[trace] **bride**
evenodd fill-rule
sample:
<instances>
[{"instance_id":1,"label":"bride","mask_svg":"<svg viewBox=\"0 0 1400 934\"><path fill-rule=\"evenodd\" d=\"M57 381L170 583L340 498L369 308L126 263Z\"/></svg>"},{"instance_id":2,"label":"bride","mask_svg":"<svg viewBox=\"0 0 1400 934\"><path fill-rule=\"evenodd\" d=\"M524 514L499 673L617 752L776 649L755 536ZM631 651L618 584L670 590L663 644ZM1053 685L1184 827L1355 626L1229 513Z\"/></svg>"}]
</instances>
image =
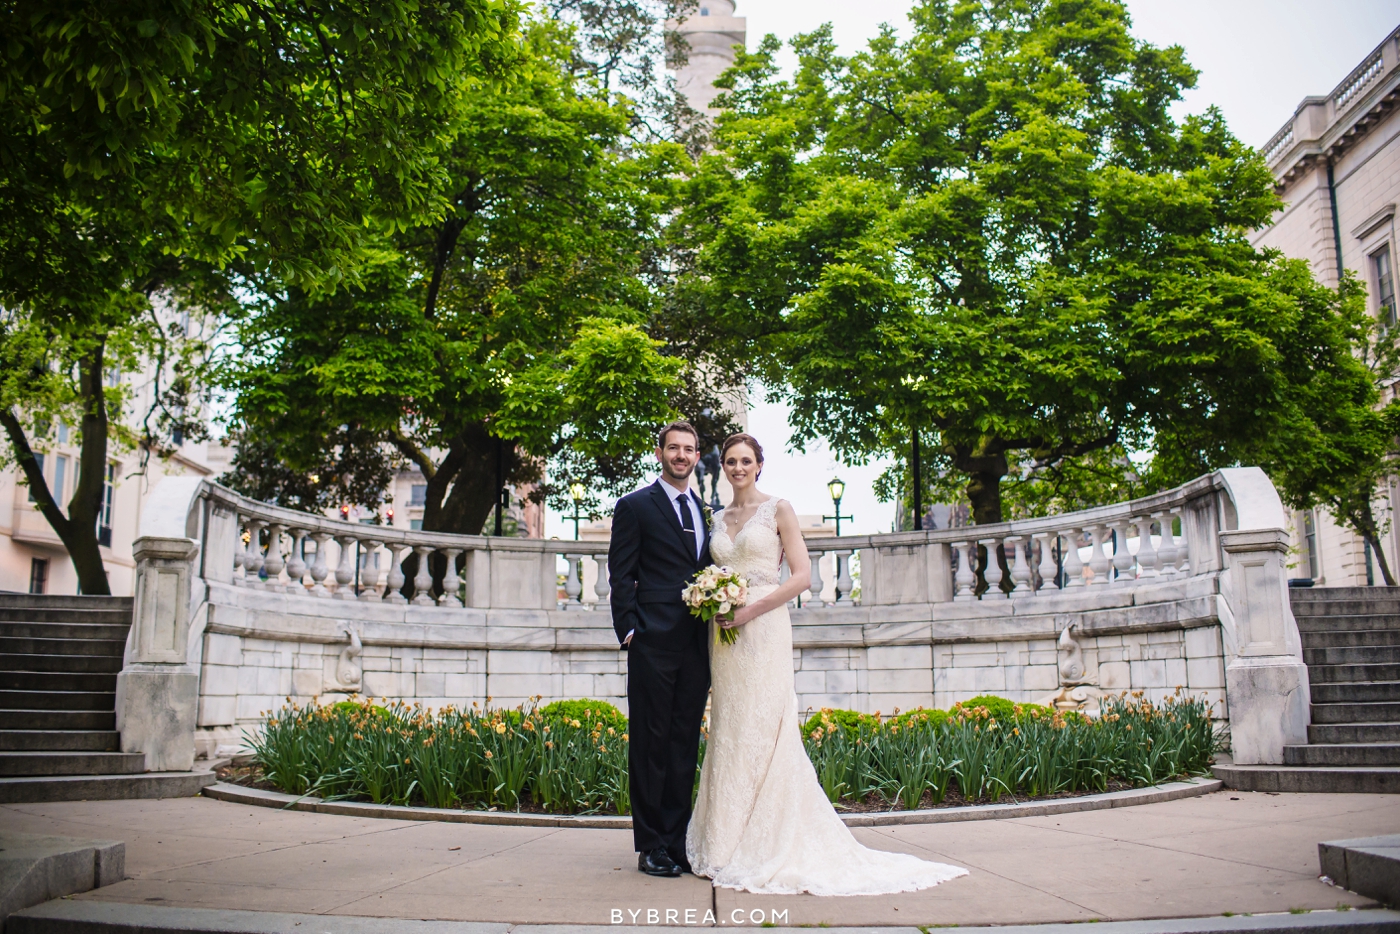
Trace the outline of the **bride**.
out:
<instances>
[{"instance_id":1,"label":"bride","mask_svg":"<svg viewBox=\"0 0 1400 934\"><path fill-rule=\"evenodd\" d=\"M761 493L755 485L763 463L762 448L749 434L734 434L724 442L721 463L734 492L730 505L712 519L711 554L716 563L732 567L749 580L749 603L721 622L726 628L740 627L737 643L711 645L712 691L709 734L694 811L686 835L686 854L695 874L710 878L714 885L762 894L873 895L918 890L966 874L965 869L864 847L855 840L822 791L802 743L794 683L792 635L787 603L807 589L804 574L779 584L779 569L785 552L790 567L807 569L808 558L795 513L789 502Z\"/></svg>"}]
</instances>

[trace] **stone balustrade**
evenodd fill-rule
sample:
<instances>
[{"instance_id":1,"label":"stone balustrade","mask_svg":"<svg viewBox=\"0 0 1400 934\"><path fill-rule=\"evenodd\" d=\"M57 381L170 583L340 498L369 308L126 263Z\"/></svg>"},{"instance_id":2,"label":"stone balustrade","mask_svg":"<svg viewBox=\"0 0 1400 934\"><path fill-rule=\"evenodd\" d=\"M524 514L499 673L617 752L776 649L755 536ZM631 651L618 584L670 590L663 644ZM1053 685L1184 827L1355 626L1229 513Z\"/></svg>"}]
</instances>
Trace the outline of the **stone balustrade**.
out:
<instances>
[{"instance_id":1,"label":"stone balustrade","mask_svg":"<svg viewBox=\"0 0 1400 934\"><path fill-rule=\"evenodd\" d=\"M1260 470L1246 468L1220 471L1154 496L1058 516L958 529L810 539L809 591L792 608L795 680L802 707L836 706L871 711L948 704L983 692L1041 703L1092 705L1101 693L1137 689L1157 700L1179 687L1209 696L1219 717L1233 720L1225 668L1251 700L1250 731L1298 712L1278 706L1285 687L1295 706L1301 655L1288 606L1280 547L1286 519L1276 493ZM284 699L334 701L357 693L430 706L577 697L605 698L626 710L626 661L617 644L608 607L607 543L451 535L345 522L260 503L210 483L177 477L154 492L143 529L151 555L191 554L188 660L160 671L174 697L187 672L198 673L197 740L203 753L232 750ZM1277 739L1263 734L1251 749L1267 758ZM129 650L132 671L150 662ZM160 537L185 543L182 549L161 546ZM138 618L132 638L150 628Z\"/></svg>"}]
</instances>

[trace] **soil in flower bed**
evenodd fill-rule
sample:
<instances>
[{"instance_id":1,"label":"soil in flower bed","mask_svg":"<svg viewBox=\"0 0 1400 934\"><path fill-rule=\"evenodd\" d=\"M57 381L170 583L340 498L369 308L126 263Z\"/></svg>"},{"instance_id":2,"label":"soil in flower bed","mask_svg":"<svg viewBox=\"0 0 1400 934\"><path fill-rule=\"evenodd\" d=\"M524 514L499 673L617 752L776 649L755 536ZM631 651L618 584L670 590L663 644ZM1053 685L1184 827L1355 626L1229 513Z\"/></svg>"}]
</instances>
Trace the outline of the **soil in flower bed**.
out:
<instances>
[{"instance_id":1,"label":"soil in flower bed","mask_svg":"<svg viewBox=\"0 0 1400 934\"><path fill-rule=\"evenodd\" d=\"M999 804L1010 804L1075 798L1103 793L1089 790L1061 792L1049 795L1029 796L1021 794L1003 795L996 802L986 797L974 800L965 799L956 788L949 788L942 803L935 805L932 800L932 793L926 790L919 804L920 810ZM261 768L254 764L235 764L218 769L216 774L220 782L274 792L281 791L263 778ZM906 810L902 802L892 802L872 793L860 802L844 798L837 806L838 812L851 814L880 813ZM549 813L544 807L536 804L527 791L522 797L518 813L540 814ZM1111 779L1107 784L1106 792L1126 791L1139 786ZM616 816L611 807L588 813L595 815ZM488 810L479 808L465 808L471 810ZM490 810L505 810L499 807Z\"/></svg>"}]
</instances>

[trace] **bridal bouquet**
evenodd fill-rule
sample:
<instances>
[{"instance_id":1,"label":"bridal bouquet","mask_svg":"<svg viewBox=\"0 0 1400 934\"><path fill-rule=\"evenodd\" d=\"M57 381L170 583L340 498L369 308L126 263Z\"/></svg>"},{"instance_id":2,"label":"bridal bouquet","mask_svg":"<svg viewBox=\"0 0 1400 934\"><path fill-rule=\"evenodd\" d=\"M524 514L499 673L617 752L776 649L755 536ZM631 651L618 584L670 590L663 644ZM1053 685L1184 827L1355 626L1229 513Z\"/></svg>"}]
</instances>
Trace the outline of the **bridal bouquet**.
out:
<instances>
[{"instance_id":1,"label":"bridal bouquet","mask_svg":"<svg viewBox=\"0 0 1400 934\"><path fill-rule=\"evenodd\" d=\"M708 622L716 616L726 614L746 604L748 597L748 582L729 567L711 565L698 573L683 592L683 598L692 614ZM734 644L738 638L738 629L717 627L716 643Z\"/></svg>"}]
</instances>

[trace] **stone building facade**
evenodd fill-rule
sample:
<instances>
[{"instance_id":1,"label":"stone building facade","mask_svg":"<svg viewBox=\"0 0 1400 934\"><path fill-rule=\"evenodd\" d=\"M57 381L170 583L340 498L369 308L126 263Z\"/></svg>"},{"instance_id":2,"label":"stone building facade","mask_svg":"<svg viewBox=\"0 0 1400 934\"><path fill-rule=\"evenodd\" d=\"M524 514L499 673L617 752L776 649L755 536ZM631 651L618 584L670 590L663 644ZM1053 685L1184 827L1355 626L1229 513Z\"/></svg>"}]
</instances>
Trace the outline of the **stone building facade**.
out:
<instances>
[{"instance_id":1,"label":"stone building facade","mask_svg":"<svg viewBox=\"0 0 1400 934\"><path fill-rule=\"evenodd\" d=\"M1307 97L1263 149L1284 204L1271 225L1255 234L1254 243L1309 262L1320 282L1336 285L1341 267L1357 274L1367 286L1371 310L1387 327L1396 325L1397 232L1395 214L1400 196L1400 30L1396 29L1326 96ZM1354 586L1384 583L1365 542L1321 510L1293 515L1295 552L1291 574L1330 586ZM1393 522L1383 545L1392 570L1400 556L1400 530ZM1400 490L1378 491L1377 508L1386 515Z\"/></svg>"}]
</instances>

